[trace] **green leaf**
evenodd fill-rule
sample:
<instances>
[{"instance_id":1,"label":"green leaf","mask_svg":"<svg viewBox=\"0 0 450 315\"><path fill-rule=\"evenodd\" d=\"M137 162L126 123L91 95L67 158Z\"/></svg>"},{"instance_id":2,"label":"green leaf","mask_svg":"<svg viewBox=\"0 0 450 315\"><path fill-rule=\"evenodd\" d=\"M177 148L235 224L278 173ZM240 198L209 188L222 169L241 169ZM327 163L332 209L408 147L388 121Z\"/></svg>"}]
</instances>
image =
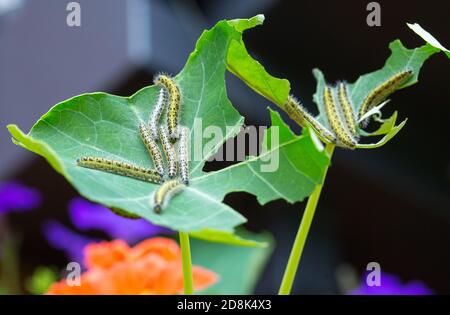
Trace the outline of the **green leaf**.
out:
<instances>
[{"instance_id":1,"label":"green leaf","mask_svg":"<svg viewBox=\"0 0 450 315\"><path fill-rule=\"evenodd\" d=\"M257 93L265 97L278 106L282 106L285 102L288 96L290 89L290 84L288 80L276 78L269 74L261 64L250 56L245 46L245 45L241 38L240 40L233 40L230 45L227 57L227 66L228 70L238 77Z\"/></svg>"},{"instance_id":2,"label":"green leaf","mask_svg":"<svg viewBox=\"0 0 450 315\"><path fill-rule=\"evenodd\" d=\"M260 234L256 234L240 231L245 237L255 239L261 242L269 245L264 248L253 248L237 247L219 244L214 244L192 239L191 245L192 251L193 263L209 269L217 273L220 278L218 283L199 293L204 294L226 295L231 294L252 294L255 287L273 250L274 244L272 236L266 233ZM230 269L230 262L233 262L233 267Z\"/></svg>"},{"instance_id":3,"label":"green leaf","mask_svg":"<svg viewBox=\"0 0 450 315\"><path fill-rule=\"evenodd\" d=\"M377 130L370 132L370 133L363 130L359 132L365 136L375 136L388 134L392 129L394 129L398 113L399 112L395 111L392 116L387 119L384 120Z\"/></svg>"},{"instance_id":4,"label":"green leaf","mask_svg":"<svg viewBox=\"0 0 450 315\"><path fill-rule=\"evenodd\" d=\"M418 35L426 42L430 45L438 49L446 54L449 59L450 57L450 50L449 50L442 45L440 43L436 38L420 26L419 24L415 23L413 24L407 23L408 27L412 30Z\"/></svg>"},{"instance_id":5,"label":"green leaf","mask_svg":"<svg viewBox=\"0 0 450 315\"><path fill-rule=\"evenodd\" d=\"M264 248L268 246L269 244L265 242L251 239L247 239L232 233L207 229L196 232L190 232L190 236L202 240L206 240L210 242L223 243L239 246L255 247Z\"/></svg>"},{"instance_id":6,"label":"green leaf","mask_svg":"<svg viewBox=\"0 0 450 315\"><path fill-rule=\"evenodd\" d=\"M309 195L316 184L321 182L328 159L313 144L309 136L296 137L278 117L272 114L275 126L268 131L268 137L279 130L282 141L257 157L250 157L245 161L219 171L206 173L202 170L206 160L213 156L226 140L236 135L241 129L244 119L233 107L228 99L225 82L226 62L231 42L242 42L242 30L262 23L261 16L246 20L220 21L211 29L202 34L185 66L175 79L181 90L183 103L181 114L181 123L191 129L190 185L174 198L160 215L154 213L149 205L152 194L157 185L99 171L83 168L76 165L76 159L82 156L91 155L120 160L147 167L153 165L139 135L138 124L147 121L159 89L155 86L146 87L130 97L121 97L103 93L93 93L77 96L56 105L38 121L27 135L14 125L7 126L15 143L42 156L84 196L92 201L142 217L157 225L168 227L174 230L189 232L195 237L239 245L256 246L260 244L233 236L234 228L247 221L244 217L222 202L225 195L234 191L245 191L256 195L261 203L285 197L290 202L298 201ZM213 125L221 131L218 141L209 146L202 144L203 129ZM267 164L267 158L277 157L279 153L280 159L279 168L272 173L259 171ZM199 147L203 149L202 155L197 157ZM201 117L201 129L196 127Z\"/></svg>"},{"instance_id":7,"label":"green leaf","mask_svg":"<svg viewBox=\"0 0 450 315\"><path fill-rule=\"evenodd\" d=\"M349 90L353 103L355 104L356 110L359 110L360 105L366 96L377 86L388 79L393 75L408 68L412 70L413 74L412 78L405 83L402 88L410 86L418 82L420 70L424 62L432 55L439 51L436 48L426 45L413 49L408 49L398 40L394 40L389 46L391 53L384 66L379 70L360 76L356 82L349 85Z\"/></svg>"},{"instance_id":8,"label":"green leaf","mask_svg":"<svg viewBox=\"0 0 450 315\"><path fill-rule=\"evenodd\" d=\"M406 49L399 40L395 40L390 44L391 54L387 60L383 68L373 72L365 74L359 77L356 82L349 84L349 96L357 112L366 96L376 87L388 79L393 75L408 68L412 70L414 74L401 88L405 88L414 84L418 81L419 72L424 62L432 55L438 51L437 49L427 45L413 49ZM313 72L317 82L316 92L313 98L318 107L320 113L317 118L320 121L327 127L330 128L326 118L325 109L323 102L323 90L327 82L322 72L318 69L314 69ZM385 144L397 134L407 121L405 119L399 126L385 124L382 130L386 136L376 143L368 144L358 144L356 148L362 148L366 149L379 147ZM365 131L360 130L361 135L367 135ZM392 129L387 130L388 126Z\"/></svg>"}]
</instances>

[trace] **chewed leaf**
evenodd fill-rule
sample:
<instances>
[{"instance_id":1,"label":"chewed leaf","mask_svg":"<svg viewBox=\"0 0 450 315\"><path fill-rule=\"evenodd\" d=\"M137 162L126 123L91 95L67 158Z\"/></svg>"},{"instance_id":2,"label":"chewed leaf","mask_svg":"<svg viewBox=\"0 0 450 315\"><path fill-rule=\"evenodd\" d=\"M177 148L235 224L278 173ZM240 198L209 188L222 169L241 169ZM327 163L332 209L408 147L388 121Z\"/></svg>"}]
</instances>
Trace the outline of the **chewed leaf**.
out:
<instances>
[{"instance_id":1,"label":"chewed leaf","mask_svg":"<svg viewBox=\"0 0 450 315\"><path fill-rule=\"evenodd\" d=\"M290 89L289 81L277 78L269 74L261 64L250 56L245 46L245 45L241 38L240 40L233 40L230 45L226 61L228 70L238 77L257 93L260 94L271 101L278 106L282 106L287 99Z\"/></svg>"},{"instance_id":2,"label":"chewed leaf","mask_svg":"<svg viewBox=\"0 0 450 315\"><path fill-rule=\"evenodd\" d=\"M440 50L446 54L449 59L450 57L450 50L449 50L442 45L436 38L424 29L418 24L416 23L413 24L407 23L408 27L412 30L418 35L426 42L430 45Z\"/></svg>"},{"instance_id":3,"label":"chewed leaf","mask_svg":"<svg viewBox=\"0 0 450 315\"><path fill-rule=\"evenodd\" d=\"M280 123L279 117L273 116L275 127L280 129L280 135L289 139L273 146L260 156L250 157L245 161L215 172L204 172L203 168L207 160L213 156L226 140L233 137L240 131L244 120L228 100L225 82L226 63L231 43L242 43L242 30L262 23L262 16L246 20L220 21L211 29L202 34L182 71L174 77L182 95L181 124L190 129L190 184L171 200L160 214L156 214L151 207L153 193L159 185L97 170L79 167L75 161L82 156L93 156L126 162L150 169L154 165L139 135L139 125L147 121L158 96L159 87L153 86L146 87L129 97L121 97L104 93L93 93L80 95L57 104L36 123L28 134L22 133L19 128L13 125L8 126L15 143L42 156L76 188L80 194L91 200L132 215L142 217L153 223L175 230L188 232L199 238L238 245L257 246L262 245L233 235L235 227L247 222L245 218L222 201L226 194L236 191L244 191L257 195L261 204L276 199L284 198L291 202L300 201L311 193L315 185L322 181L325 167L329 161L312 144L310 137L291 135L286 125ZM211 146L203 145L203 131L213 125L220 139ZM261 171L271 160L266 158L275 158L279 154L279 164L270 172ZM275 129L269 129L268 134L272 134Z\"/></svg>"},{"instance_id":4,"label":"chewed leaf","mask_svg":"<svg viewBox=\"0 0 450 315\"><path fill-rule=\"evenodd\" d=\"M388 134L395 126L396 120L398 115L397 111L395 111L392 116L386 119L379 127L376 131L371 132L367 132L363 130L360 131L361 134L365 136L375 136Z\"/></svg>"},{"instance_id":5,"label":"chewed leaf","mask_svg":"<svg viewBox=\"0 0 450 315\"><path fill-rule=\"evenodd\" d=\"M407 87L417 83L421 67L426 60L432 55L439 51L435 48L427 45L413 49L406 49L399 40L395 40L389 45L391 53L384 66L379 70L360 76L357 81L349 85L350 96L358 112L360 106L366 96L376 87L387 80L395 74L407 69L412 70L413 76L401 87Z\"/></svg>"},{"instance_id":6,"label":"chewed leaf","mask_svg":"<svg viewBox=\"0 0 450 315\"><path fill-rule=\"evenodd\" d=\"M376 143L370 144L359 144L358 143L357 148L366 149L371 149L376 148L382 146L392 139L404 126L406 123L407 119L406 119L398 125L389 130L389 132L380 140Z\"/></svg>"}]
</instances>

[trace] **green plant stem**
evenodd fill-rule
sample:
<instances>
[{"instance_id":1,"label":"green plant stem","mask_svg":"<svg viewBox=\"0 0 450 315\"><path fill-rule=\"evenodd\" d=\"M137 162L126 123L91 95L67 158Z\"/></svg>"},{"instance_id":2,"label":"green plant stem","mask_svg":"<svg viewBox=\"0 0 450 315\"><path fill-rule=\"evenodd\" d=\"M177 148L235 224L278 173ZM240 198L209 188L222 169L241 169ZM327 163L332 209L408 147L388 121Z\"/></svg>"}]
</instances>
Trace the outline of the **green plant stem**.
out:
<instances>
[{"instance_id":1,"label":"green plant stem","mask_svg":"<svg viewBox=\"0 0 450 315\"><path fill-rule=\"evenodd\" d=\"M192 295L194 292L191 257L190 248L189 237L188 233L179 231L179 234L182 257L183 278L184 280L184 291L185 295Z\"/></svg>"},{"instance_id":2,"label":"green plant stem","mask_svg":"<svg viewBox=\"0 0 450 315\"><path fill-rule=\"evenodd\" d=\"M279 295L287 295L291 293L292 286L294 281L304 247L315 212L319 199L328 168L326 168L322 184L316 186L309 198L301 221L299 227L290 255L279 290ZM331 159L334 149L334 145L328 144L325 149L328 154L331 164Z\"/></svg>"}]
</instances>

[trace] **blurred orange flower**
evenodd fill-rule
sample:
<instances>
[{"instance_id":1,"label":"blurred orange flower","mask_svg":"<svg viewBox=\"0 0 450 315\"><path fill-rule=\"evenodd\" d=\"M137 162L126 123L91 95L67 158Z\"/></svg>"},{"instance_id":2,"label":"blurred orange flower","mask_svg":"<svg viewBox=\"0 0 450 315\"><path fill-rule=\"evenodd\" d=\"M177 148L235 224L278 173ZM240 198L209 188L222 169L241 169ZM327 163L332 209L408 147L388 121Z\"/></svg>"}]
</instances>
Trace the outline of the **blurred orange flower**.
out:
<instances>
[{"instance_id":1,"label":"blurred orange flower","mask_svg":"<svg viewBox=\"0 0 450 315\"><path fill-rule=\"evenodd\" d=\"M65 279L52 285L46 294L169 294L177 294L183 292L183 278L180 248L176 242L168 238L157 237L145 240L131 248L123 240L114 240L109 242L91 243L84 248L86 271L81 275L81 286L69 286ZM197 291L206 288L217 281L218 276L213 272L201 267L193 266L194 287Z\"/></svg>"}]
</instances>

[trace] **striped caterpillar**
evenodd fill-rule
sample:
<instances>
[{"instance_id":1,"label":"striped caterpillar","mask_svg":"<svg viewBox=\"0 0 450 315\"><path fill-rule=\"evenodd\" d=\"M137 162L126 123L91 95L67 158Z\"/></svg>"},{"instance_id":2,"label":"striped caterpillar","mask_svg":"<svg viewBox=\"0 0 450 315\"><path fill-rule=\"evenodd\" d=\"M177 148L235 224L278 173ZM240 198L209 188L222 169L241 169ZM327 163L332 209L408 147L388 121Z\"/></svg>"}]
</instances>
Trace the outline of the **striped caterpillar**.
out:
<instances>
[{"instance_id":1,"label":"striped caterpillar","mask_svg":"<svg viewBox=\"0 0 450 315\"><path fill-rule=\"evenodd\" d=\"M351 134L356 137L357 136L356 123L356 119L355 114L354 107L351 101L348 96L348 88L346 83L344 82L339 82L338 85L338 99L341 107L342 113L346 123L346 125Z\"/></svg>"},{"instance_id":2,"label":"striped caterpillar","mask_svg":"<svg viewBox=\"0 0 450 315\"><path fill-rule=\"evenodd\" d=\"M156 170L142 167L138 166L128 163L120 161L97 157L88 156L77 159L77 164L79 166L96 170L99 170L140 180L153 183L162 183L162 177Z\"/></svg>"},{"instance_id":3,"label":"striped caterpillar","mask_svg":"<svg viewBox=\"0 0 450 315\"><path fill-rule=\"evenodd\" d=\"M163 74L160 74L155 77L154 82L157 85L163 86L167 90L168 94L167 124L168 131L170 139L177 139L179 135L179 118L181 103L181 94L179 89L177 85L174 80L167 75Z\"/></svg>"},{"instance_id":4,"label":"striped caterpillar","mask_svg":"<svg viewBox=\"0 0 450 315\"><path fill-rule=\"evenodd\" d=\"M154 212L158 214L162 212L163 208L166 207L171 198L186 186L177 180L173 179L163 183L154 193L152 200L151 205L154 211Z\"/></svg>"},{"instance_id":5,"label":"striped caterpillar","mask_svg":"<svg viewBox=\"0 0 450 315\"><path fill-rule=\"evenodd\" d=\"M159 92L158 93L158 97L156 102L151 113L148 124L152 136L155 141L157 141L158 137L158 125L161 115L165 108L167 104L167 94L165 90L165 88L160 88Z\"/></svg>"},{"instance_id":6,"label":"striped caterpillar","mask_svg":"<svg viewBox=\"0 0 450 315\"><path fill-rule=\"evenodd\" d=\"M395 74L388 79L373 89L367 96L362 103L359 109L359 113L358 118L359 119L367 112L372 108L377 105L384 100L401 86L408 80L410 79L413 74L413 70L405 70ZM366 126L369 120L370 119L364 119L361 123L362 126Z\"/></svg>"},{"instance_id":7,"label":"striped caterpillar","mask_svg":"<svg viewBox=\"0 0 450 315\"><path fill-rule=\"evenodd\" d=\"M155 166L157 172L162 176L164 176L164 169L162 157L160 151L160 150L157 144L150 134L149 130L144 123L139 124L139 129L142 140L144 143L152 159Z\"/></svg>"},{"instance_id":8,"label":"striped caterpillar","mask_svg":"<svg viewBox=\"0 0 450 315\"><path fill-rule=\"evenodd\" d=\"M166 159L168 163L168 174L169 178L173 178L177 175L178 165L176 153L173 145L170 141L169 137L168 136L166 128L164 126L160 126L159 128L159 132L161 143L162 144Z\"/></svg>"},{"instance_id":9,"label":"striped caterpillar","mask_svg":"<svg viewBox=\"0 0 450 315\"><path fill-rule=\"evenodd\" d=\"M331 86L326 86L324 90L323 97L323 102L325 107L327 118L329 122L331 128L335 134L337 138L340 145L347 148L352 149L356 148L357 142L348 129L340 114L340 110L337 103L335 99L334 90Z\"/></svg>"},{"instance_id":10,"label":"striped caterpillar","mask_svg":"<svg viewBox=\"0 0 450 315\"><path fill-rule=\"evenodd\" d=\"M185 127L181 128L178 150L179 161L181 182L186 185L190 184L189 183L189 163L188 159L189 149L189 129Z\"/></svg>"},{"instance_id":11,"label":"striped caterpillar","mask_svg":"<svg viewBox=\"0 0 450 315\"><path fill-rule=\"evenodd\" d=\"M296 98L289 94L287 101L284 105L283 109L289 116L291 118L299 124L299 125L304 126L307 124L312 127L318 136L325 140L327 142L332 143L336 143L336 136L328 130L318 121L310 114L307 111Z\"/></svg>"}]
</instances>

